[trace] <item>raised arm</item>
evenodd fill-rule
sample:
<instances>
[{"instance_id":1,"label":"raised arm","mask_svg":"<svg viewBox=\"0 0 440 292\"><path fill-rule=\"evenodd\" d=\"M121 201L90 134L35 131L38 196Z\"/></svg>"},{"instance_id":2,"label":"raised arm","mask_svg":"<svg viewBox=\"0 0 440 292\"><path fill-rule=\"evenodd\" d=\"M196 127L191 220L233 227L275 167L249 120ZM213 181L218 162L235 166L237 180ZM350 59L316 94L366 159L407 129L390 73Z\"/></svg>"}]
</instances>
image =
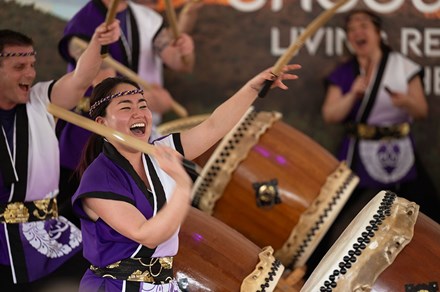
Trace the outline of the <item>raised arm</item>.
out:
<instances>
[{"instance_id":1,"label":"raised arm","mask_svg":"<svg viewBox=\"0 0 440 292\"><path fill-rule=\"evenodd\" d=\"M214 110L210 117L196 127L181 133L181 140L185 153L186 159L193 159L199 156L227 134L239 121L249 108L256 98L266 79L271 80L275 77L271 72L271 67L256 76L245 84L240 90ZM295 70L302 67L296 64L284 66L282 73L274 82L272 87L278 87L284 90L289 88L281 81L297 79L299 76L287 72L291 70Z\"/></svg>"},{"instance_id":2,"label":"raised arm","mask_svg":"<svg viewBox=\"0 0 440 292\"><path fill-rule=\"evenodd\" d=\"M108 26L104 23L97 27L87 48L81 55L79 59L75 70L61 77L54 85L51 94L51 101L55 104L64 108L69 109L74 108L92 82L97 75L101 67L102 61L100 54L101 46L113 43L120 38L120 32L119 21L116 20Z\"/></svg>"}]
</instances>

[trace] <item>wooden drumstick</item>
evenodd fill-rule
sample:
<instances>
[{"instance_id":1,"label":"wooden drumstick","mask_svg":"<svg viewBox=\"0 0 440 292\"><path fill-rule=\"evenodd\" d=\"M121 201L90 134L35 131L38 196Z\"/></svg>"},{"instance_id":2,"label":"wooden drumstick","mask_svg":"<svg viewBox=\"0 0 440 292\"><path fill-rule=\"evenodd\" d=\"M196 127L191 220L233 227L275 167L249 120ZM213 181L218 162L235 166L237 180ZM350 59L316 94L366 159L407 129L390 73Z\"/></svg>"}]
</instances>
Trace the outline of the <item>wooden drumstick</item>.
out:
<instances>
[{"instance_id":1,"label":"wooden drumstick","mask_svg":"<svg viewBox=\"0 0 440 292\"><path fill-rule=\"evenodd\" d=\"M110 25L112 23L116 16L116 12L119 2L119 0L112 0L110 3L106 16L105 22L106 26ZM106 45L101 47L101 57L104 58L108 56L108 46Z\"/></svg>"},{"instance_id":2,"label":"wooden drumstick","mask_svg":"<svg viewBox=\"0 0 440 292\"><path fill-rule=\"evenodd\" d=\"M140 85L146 90L151 90L151 85L132 70L122 64L114 59L109 55L102 59L104 63L114 69L121 74L134 81ZM187 117L188 115L187 110L173 99L171 106L174 112L180 117ZM75 45L83 49L87 47L88 43L85 41L77 37L73 37L71 41L73 45Z\"/></svg>"},{"instance_id":3,"label":"wooden drumstick","mask_svg":"<svg viewBox=\"0 0 440 292\"><path fill-rule=\"evenodd\" d=\"M198 12L197 13L196 11L194 16L194 12L191 12L191 8L196 4L202 2L202 0L188 0L185 4L180 13L178 17L178 26L181 32L189 33L192 32L193 28L194 28Z\"/></svg>"},{"instance_id":4,"label":"wooden drumstick","mask_svg":"<svg viewBox=\"0 0 440 292\"><path fill-rule=\"evenodd\" d=\"M180 35L179 31L178 31L176 14L172 3L172 0L164 0L165 4L167 18L174 38L176 40Z\"/></svg>"},{"instance_id":5,"label":"wooden drumstick","mask_svg":"<svg viewBox=\"0 0 440 292\"><path fill-rule=\"evenodd\" d=\"M165 4L166 13L169 24L171 28L171 31L175 42L178 39L180 35L177 24L177 19L174 7L172 1L173 0L164 0ZM186 65L189 62L186 56L182 56L182 60Z\"/></svg>"},{"instance_id":6,"label":"wooden drumstick","mask_svg":"<svg viewBox=\"0 0 440 292\"><path fill-rule=\"evenodd\" d=\"M189 0L189 2L188 0L182 9L180 13L180 14L184 14L188 13L188 12L192 5L195 5L193 4L203 1L201 0Z\"/></svg>"},{"instance_id":7,"label":"wooden drumstick","mask_svg":"<svg viewBox=\"0 0 440 292\"><path fill-rule=\"evenodd\" d=\"M120 132L77 114L67 110L52 103L49 103L47 107L48 112L54 116L64 120L70 123L106 138L108 141L116 141L135 150L148 154L155 155L155 146L128 135ZM200 175L201 170L199 166L193 162L183 158L182 160L182 164L189 174L196 176Z\"/></svg>"},{"instance_id":8,"label":"wooden drumstick","mask_svg":"<svg viewBox=\"0 0 440 292\"><path fill-rule=\"evenodd\" d=\"M296 41L292 43L282 56L278 59L274 66L272 70L272 74L277 78L285 65L290 61L293 56L303 45L308 38L312 35L330 19L342 5L349 1L347 0L339 0L333 7L322 13L310 23ZM274 80L266 80L263 86L258 95L261 98L265 97L271 86Z\"/></svg>"}]
</instances>

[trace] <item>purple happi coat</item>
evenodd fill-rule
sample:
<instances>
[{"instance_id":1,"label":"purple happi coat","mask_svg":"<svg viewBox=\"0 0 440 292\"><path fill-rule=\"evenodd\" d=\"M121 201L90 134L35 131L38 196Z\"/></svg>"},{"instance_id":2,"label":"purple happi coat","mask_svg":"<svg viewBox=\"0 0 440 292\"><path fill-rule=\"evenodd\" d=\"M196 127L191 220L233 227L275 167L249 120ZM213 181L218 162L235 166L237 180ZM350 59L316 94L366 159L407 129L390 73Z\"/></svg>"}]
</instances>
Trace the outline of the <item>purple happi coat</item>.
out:
<instances>
[{"instance_id":1,"label":"purple happi coat","mask_svg":"<svg viewBox=\"0 0 440 292\"><path fill-rule=\"evenodd\" d=\"M144 154L144 166L152 191L148 190L129 162L109 143L105 141L103 151L87 169L81 180L80 186L72 199L74 210L81 218L81 222L84 245L84 257L94 266L103 267L123 259L134 257L157 257L174 256L178 249L178 232L165 242L153 249L148 248L118 233L99 218L95 223L89 219L82 206L81 198L92 197L111 200L119 200L133 205L148 219L152 218L164 205L171 194L175 183L165 172L161 170L154 158ZM82 279L80 290L89 292L96 291L101 287L107 292L120 291L179 291L176 282L160 285L155 285L147 283L133 282L100 277L88 270ZM164 137L156 142L173 148L183 154L179 133Z\"/></svg>"},{"instance_id":2,"label":"purple happi coat","mask_svg":"<svg viewBox=\"0 0 440 292\"><path fill-rule=\"evenodd\" d=\"M12 111L0 111L0 119L0 156L1 160L0 175L0 203L4 206L9 203L20 202L30 202L57 197L58 191L59 169L59 159L58 142L55 135L55 122L53 116L47 112L46 108L49 101L49 94L52 82L42 82L33 86L30 93L30 101L25 105L19 105ZM12 279L3 277L1 281L20 283L31 282L49 274L55 270L81 249L81 232L70 222L65 218L60 216L59 218L20 223L9 223L1 222L0 227L0 265L11 266ZM11 177L8 173L16 174Z\"/></svg>"},{"instance_id":3,"label":"purple happi coat","mask_svg":"<svg viewBox=\"0 0 440 292\"><path fill-rule=\"evenodd\" d=\"M413 180L418 176L415 165L414 144L411 134L407 137L393 139L371 140L356 139L347 135L343 139L338 158L346 161L361 178L359 186L364 187L385 188L400 182ZM385 85L398 92L406 92L411 79L418 75L423 77L423 71L421 67L399 53L391 51L385 52L382 60L383 68L379 67L376 71L373 80L369 85L365 95L362 99L358 100L344 122L349 123L356 123L360 122L381 127L390 126L406 122L412 123L412 119L406 111L393 105L389 94L385 89ZM335 69L326 80L329 84L340 87L343 95L349 92L354 81L359 74L359 63L353 58ZM370 99L375 100L365 121L361 121L362 114ZM378 86L376 90L373 89L376 82Z\"/></svg>"}]
</instances>

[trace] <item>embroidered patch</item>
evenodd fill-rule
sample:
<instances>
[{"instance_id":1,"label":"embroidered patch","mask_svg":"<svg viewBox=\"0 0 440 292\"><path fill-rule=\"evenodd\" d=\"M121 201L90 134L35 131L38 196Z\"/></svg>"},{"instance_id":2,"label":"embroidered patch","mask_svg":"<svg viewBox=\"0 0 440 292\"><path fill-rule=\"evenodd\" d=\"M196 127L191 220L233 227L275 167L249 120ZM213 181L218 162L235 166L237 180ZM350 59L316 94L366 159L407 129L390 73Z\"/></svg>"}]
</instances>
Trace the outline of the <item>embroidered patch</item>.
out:
<instances>
[{"instance_id":1,"label":"embroidered patch","mask_svg":"<svg viewBox=\"0 0 440 292\"><path fill-rule=\"evenodd\" d=\"M362 162L369 175L378 182L387 183L395 182L403 178L410 170L414 163L415 159L410 138L406 137L405 138L389 140L381 140L377 141L373 140L364 140L359 142L359 151Z\"/></svg>"},{"instance_id":2,"label":"embroidered patch","mask_svg":"<svg viewBox=\"0 0 440 292\"><path fill-rule=\"evenodd\" d=\"M49 258L58 258L68 254L82 243L82 238L81 231L73 224L63 217L57 217L59 218L43 221L30 222L22 224L23 233L30 245L36 249L39 252Z\"/></svg>"}]
</instances>

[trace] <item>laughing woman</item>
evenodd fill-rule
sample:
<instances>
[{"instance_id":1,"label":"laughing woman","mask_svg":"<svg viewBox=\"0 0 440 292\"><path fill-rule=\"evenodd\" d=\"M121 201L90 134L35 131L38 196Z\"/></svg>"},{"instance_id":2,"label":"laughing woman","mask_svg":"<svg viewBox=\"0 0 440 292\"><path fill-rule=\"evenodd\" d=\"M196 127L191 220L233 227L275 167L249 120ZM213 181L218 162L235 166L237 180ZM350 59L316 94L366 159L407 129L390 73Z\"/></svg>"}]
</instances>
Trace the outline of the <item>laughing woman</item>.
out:
<instances>
[{"instance_id":1,"label":"laughing woman","mask_svg":"<svg viewBox=\"0 0 440 292\"><path fill-rule=\"evenodd\" d=\"M208 119L196 127L181 133L169 135L156 140L153 144L157 146L154 156L146 155L115 142L110 142L98 136L92 136L85 150L79 172L82 176L81 183L73 199L73 208L81 220L84 245L84 256L91 264L81 282L80 291L180 291L173 275L172 261L178 250L178 231L190 207L191 180L182 166L182 157L193 159L207 150L231 130L253 102L264 81L272 78L270 70L266 70L249 81L233 96L217 108ZM151 133L152 118L147 101L138 85L126 79L118 78L108 78L94 88L91 101L90 116L97 122L147 142ZM281 80L296 79L296 75L284 73L275 81L273 86L288 89ZM284 72L300 68L299 64L284 67Z\"/></svg>"},{"instance_id":2,"label":"laughing woman","mask_svg":"<svg viewBox=\"0 0 440 292\"><path fill-rule=\"evenodd\" d=\"M403 197L420 204L421 211L440 223L438 208L440 203L435 188L416 154L413 136L410 126L414 120L426 118L428 114L428 106L423 88L423 67L399 53L391 49L382 38L382 20L375 14L367 10L353 10L345 18L345 28L348 41L354 54L349 60L336 68L327 79L327 91L322 110L324 120L329 123L344 123L347 131L341 146L339 158L346 161L361 178L357 191L350 198L340 216L346 217L338 233L342 232L345 227L372 197L382 190L391 190Z\"/></svg>"}]
</instances>

